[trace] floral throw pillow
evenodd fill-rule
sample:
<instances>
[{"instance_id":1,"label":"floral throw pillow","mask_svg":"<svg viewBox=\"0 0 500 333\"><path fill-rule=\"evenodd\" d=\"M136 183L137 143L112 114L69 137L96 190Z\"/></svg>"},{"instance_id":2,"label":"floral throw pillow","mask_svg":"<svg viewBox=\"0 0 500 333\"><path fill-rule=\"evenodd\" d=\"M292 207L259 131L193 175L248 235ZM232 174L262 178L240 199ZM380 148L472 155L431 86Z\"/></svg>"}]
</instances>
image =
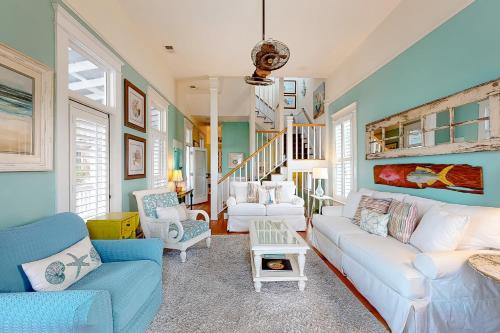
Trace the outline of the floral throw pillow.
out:
<instances>
[{"instance_id":1,"label":"floral throw pillow","mask_svg":"<svg viewBox=\"0 0 500 333\"><path fill-rule=\"evenodd\" d=\"M275 188L273 187L265 187L267 188L260 187L258 191L259 191L259 203L267 205L276 203L276 199Z\"/></svg>"},{"instance_id":2,"label":"floral throw pillow","mask_svg":"<svg viewBox=\"0 0 500 333\"><path fill-rule=\"evenodd\" d=\"M23 269L31 284L32 288L36 291L61 291L65 289L82 278L90 272L98 268L102 263L100 257L87 236L78 242L66 249L58 253L44 259L22 264Z\"/></svg>"},{"instance_id":3,"label":"floral throw pillow","mask_svg":"<svg viewBox=\"0 0 500 333\"><path fill-rule=\"evenodd\" d=\"M381 214L387 214L390 205L393 199L378 199L363 195L360 201L354 217L353 222L358 225L360 224L361 216L361 210L365 209Z\"/></svg>"},{"instance_id":4,"label":"floral throw pillow","mask_svg":"<svg viewBox=\"0 0 500 333\"><path fill-rule=\"evenodd\" d=\"M415 204L405 203L397 200L393 200L389 208L388 213L390 216L389 220L388 229L389 235L395 238L403 243L408 243L410 240L410 238L417 225L417 208Z\"/></svg>"},{"instance_id":5,"label":"floral throw pillow","mask_svg":"<svg viewBox=\"0 0 500 333\"><path fill-rule=\"evenodd\" d=\"M385 237L388 235L388 230L389 214L382 214L366 209L362 209L361 214L360 228L370 233Z\"/></svg>"}]
</instances>

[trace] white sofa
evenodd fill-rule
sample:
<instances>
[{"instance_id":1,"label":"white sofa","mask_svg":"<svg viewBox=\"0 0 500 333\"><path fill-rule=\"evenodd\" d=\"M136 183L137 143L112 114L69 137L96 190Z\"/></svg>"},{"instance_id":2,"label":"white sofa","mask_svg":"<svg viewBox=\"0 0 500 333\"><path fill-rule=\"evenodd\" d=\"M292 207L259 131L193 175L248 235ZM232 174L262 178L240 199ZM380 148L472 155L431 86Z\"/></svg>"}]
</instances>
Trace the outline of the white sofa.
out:
<instances>
[{"instance_id":1,"label":"white sofa","mask_svg":"<svg viewBox=\"0 0 500 333\"><path fill-rule=\"evenodd\" d=\"M332 206L323 208L323 215L314 215L310 232L311 242L332 264L344 274L378 311L388 324L393 332L500 332L500 285L476 272L467 265L467 259L472 255L478 253L500 253L500 208L464 206L451 204L398 193L380 192L363 189L359 193L379 198L387 198L416 203L419 220L432 207L436 205L445 210L469 216L470 220L461 242L456 251L423 253L411 245L402 243L391 237L383 237L368 233L361 229L348 218L357 204L354 200L348 201L345 206Z\"/></svg>"},{"instance_id":2,"label":"white sofa","mask_svg":"<svg viewBox=\"0 0 500 333\"><path fill-rule=\"evenodd\" d=\"M295 231L302 231L306 230L306 220L304 210L304 199L292 194L290 202L283 202L272 204L249 203L245 200L241 198L236 198L234 186L236 184L230 183L230 195L226 202L228 218L227 230L231 232L247 232L249 229L249 222L253 220L265 219L266 220L286 220ZM273 186L280 185L289 187L291 191L295 193L295 184L291 181L263 181L261 186ZM249 183L247 182L237 182L240 185Z\"/></svg>"}]
</instances>

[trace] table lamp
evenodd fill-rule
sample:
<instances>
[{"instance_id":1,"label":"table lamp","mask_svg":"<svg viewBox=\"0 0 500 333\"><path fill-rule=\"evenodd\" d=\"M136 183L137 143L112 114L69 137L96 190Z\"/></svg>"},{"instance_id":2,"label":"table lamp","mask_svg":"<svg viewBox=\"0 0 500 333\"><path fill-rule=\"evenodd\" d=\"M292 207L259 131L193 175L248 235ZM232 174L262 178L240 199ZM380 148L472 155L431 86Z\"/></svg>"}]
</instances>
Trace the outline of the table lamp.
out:
<instances>
[{"instance_id":1,"label":"table lamp","mask_svg":"<svg viewBox=\"0 0 500 333\"><path fill-rule=\"evenodd\" d=\"M174 170L172 176L172 181L175 182L176 190L176 192L180 192L182 189L182 187L180 185L180 184L183 180L182 171L180 170Z\"/></svg>"},{"instance_id":2,"label":"table lamp","mask_svg":"<svg viewBox=\"0 0 500 333\"><path fill-rule=\"evenodd\" d=\"M318 183L315 193L316 195L321 197L324 195L324 191L321 185L321 180L324 179L328 179L328 169L326 168L313 168L313 179L315 179L319 180Z\"/></svg>"}]
</instances>

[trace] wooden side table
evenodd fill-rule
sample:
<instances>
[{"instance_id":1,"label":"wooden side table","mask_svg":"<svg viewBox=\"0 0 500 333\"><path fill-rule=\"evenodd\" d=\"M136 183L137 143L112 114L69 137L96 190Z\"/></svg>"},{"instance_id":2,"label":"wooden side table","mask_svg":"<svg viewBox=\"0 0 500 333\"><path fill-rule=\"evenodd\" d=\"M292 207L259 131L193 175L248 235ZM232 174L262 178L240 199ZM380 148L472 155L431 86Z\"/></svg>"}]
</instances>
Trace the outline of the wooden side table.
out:
<instances>
[{"instance_id":1,"label":"wooden side table","mask_svg":"<svg viewBox=\"0 0 500 333\"><path fill-rule=\"evenodd\" d=\"M189 196L190 200L190 207L192 211L193 205L193 189L188 189L188 190L177 192L177 196L180 202L185 202L187 206L188 205L188 201L187 203L185 198Z\"/></svg>"},{"instance_id":2,"label":"wooden side table","mask_svg":"<svg viewBox=\"0 0 500 333\"><path fill-rule=\"evenodd\" d=\"M89 231L90 237L92 239L102 239L106 240L121 239L132 239L136 238L136 231L139 225L139 216L138 212L115 212L104 214L88 220L86 224Z\"/></svg>"}]
</instances>

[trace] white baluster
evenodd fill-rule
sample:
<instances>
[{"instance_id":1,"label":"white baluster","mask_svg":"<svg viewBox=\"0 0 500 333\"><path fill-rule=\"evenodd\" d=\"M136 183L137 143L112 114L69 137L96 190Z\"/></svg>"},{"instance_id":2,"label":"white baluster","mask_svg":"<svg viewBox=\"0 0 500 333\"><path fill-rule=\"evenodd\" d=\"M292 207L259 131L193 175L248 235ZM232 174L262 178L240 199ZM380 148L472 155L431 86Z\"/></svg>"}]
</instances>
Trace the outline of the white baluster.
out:
<instances>
[{"instance_id":1,"label":"white baluster","mask_svg":"<svg viewBox=\"0 0 500 333\"><path fill-rule=\"evenodd\" d=\"M316 127L313 127L313 159L316 159Z\"/></svg>"},{"instance_id":2,"label":"white baluster","mask_svg":"<svg viewBox=\"0 0 500 333\"><path fill-rule=\"evenodd\" d=\"M301 150L302 152L301 157L303 160L304 156L304 140L305 142L304 137L304 126L299 127L301 128L301 135L302 139Z\"/></svg>"}]
</instances>

